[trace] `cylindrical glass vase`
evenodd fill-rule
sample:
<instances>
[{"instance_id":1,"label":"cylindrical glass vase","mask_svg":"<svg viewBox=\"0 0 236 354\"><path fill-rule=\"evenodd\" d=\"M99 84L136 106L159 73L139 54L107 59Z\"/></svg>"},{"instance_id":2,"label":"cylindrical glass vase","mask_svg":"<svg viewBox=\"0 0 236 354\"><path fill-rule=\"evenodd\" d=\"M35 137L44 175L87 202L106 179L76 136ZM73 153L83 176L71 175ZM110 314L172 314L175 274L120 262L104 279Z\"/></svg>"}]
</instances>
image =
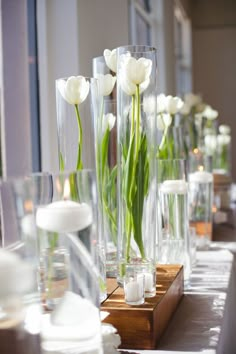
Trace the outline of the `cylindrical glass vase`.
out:
<instances>
[{"instance_id":1,"label":"cylindrical glass vase","mask_svg":"<svg viewBox=\"0 0 236 354\"><path fill-rule=\"evenodd\" d=\"M188 219L188 186L185 177L185 160L181 159L174 160L158 160L158 183L161 210L162 238L162 246L161 263L170 264L184 264L184 274L185 284L188 285L191 270L190 263L190 249Z\"/></svg>"},{"instance_id":2,"label":"cylindrical glass vase","mask_svg":"<svg viewBox=\"0 0 236 354\"><path fill-rule=\"evenodd\" d=\"M153 104L146 111L143 99L156 97L156 80L157 76L156 65L156 51L153 47L139 46L118 47L117 52L117 90L118 104L117 108L118 124L118 139L117 143L118 153L118 257L119 267L118 282L122 285L127 265L136 266L140 264L142 272L145 273L145 297L155 296L156 291L156 271L155 250L156 228L156 159L155 148L157 135L156 130L156 100L152 99Z\"/></svg>"},{"instance_id":3,"label":"cylindrical glass vase","mask_svg":"<svg viewBox=\"0 0 236 354\"><path fill-rule=\"evenodd\" d=\"M4 354L23 353L28 354L32 353L41 354L41 340L40 336L41 324L41 306L37 280L38 262L38 257L36 239L36 229L34 221L33 206L33 184L26 178L14 178L1 183L0 191L1 207L2 239L3 249L0 249L0 281L1 285L0 292L0 352Z\"/></svg>"},{"instance_id":4,"label":"cylindrical glass vase","mask_svg":"<svg viewBox=\"0 0 236 354\"><path fill-rule=\"evenodd\" d=\"M89 170L84 170L80 171L62 172L49 175L46 180L44 174L36 174L32 176L35 186L40 192L41 197L36 202L36 222L37 226L40 256L41 282L42 293L44 292L46 305L48 309L53 309L67 290L72 290L79 293L85 294L94 304L98 305L99 301L98 295L96 287L99 280L100 288L100 299L103 300L106 296L105 269L105 260L103 246L99 241L99 236L97 230L97 205L96 186L94 173ZM93 279L93 269L97 276L96 280Z\"/></svg>"},{"instance_id":5,"label":"cylindrical glass vase","mask_svg":"<svg viewBox=\"0 0 236 354\"><path fill-rule=\"evenodd\" d=\"M189 185L189 211L190 223L191 227L195 227L196 231L197 239L197 248L208 248L212 237L213 213L212 215L213 199L213 185L212 162L212 157L204 155L205 154L193 154L189 155L188 179Z\"/></svg>"},{"instance_id":6,"label":"cylindrical glass vase","mask_svg":"<svg viewBox=\"0 0 236 354\"><path fill-rule=\"evenodd\" d=\"M99 215L98 222L99 231L104 240L104 245L106 256L106 272L108 277L116 277L117 271L117 184L117 158L116 154L117 118L117 110L116 93L116 78L115 73L111 71L107 65L107 61L105 56L93 58L93 75L98 80L98 84L100 97L100 104L98 112L98 116L96 116L94 121L95 141L96 173L97 177L98 197L98 211Z\"/></svg>"},{"instance_id":7,"label":"cylindrical glass vase","mask_svg":"<svg viewBox=\"0 0 236 354\"><path fill-rule=\"evenodd\" d=\"M158 158L161 159L182 159L186 158L187 154L187 147L186 143L184 139L185 135L184 134L184 127L180 125L178 126L172 126L168 127L167 131L163 132L158 152Z\"/></svg>"},{"instance_id":8,"label":"cylindrical glass vase","mask_svg":"<svg viewBox=\"0 0 236 354\"><path fill-rule=\"evenodd\" d=\"M93 131L93 125L94 117L97 116L97 111L99 104L98 100L99 100L97 79L92 78L88 78L81 76L74 76L67 78L56 79L56 98L57 120L59 165L60 171L67 170L80 170L84 168L95 168L94 146L90 143L94 140Z\"/></svg>"}]
</instances>

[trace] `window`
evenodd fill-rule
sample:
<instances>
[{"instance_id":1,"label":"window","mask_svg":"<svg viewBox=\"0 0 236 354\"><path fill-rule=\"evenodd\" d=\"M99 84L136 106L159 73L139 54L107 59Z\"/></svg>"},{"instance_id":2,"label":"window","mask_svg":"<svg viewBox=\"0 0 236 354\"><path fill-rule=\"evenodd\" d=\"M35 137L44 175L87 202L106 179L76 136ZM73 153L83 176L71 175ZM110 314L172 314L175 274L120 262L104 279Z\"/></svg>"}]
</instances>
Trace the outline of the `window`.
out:
<instances>
[{"instance_id":1,"label":"window","mask_svg":"<svg viewBox=\"0 0 236 354\"><path fill-rule=\"evenodd\" d=\"M152 45L151 44L152 40L151 36L152 30L152 11L151 7L150 2L149 0L131 0L130 5L130 14L131 36L131 40L132 44Z\"/></svg>"}]
</instances>

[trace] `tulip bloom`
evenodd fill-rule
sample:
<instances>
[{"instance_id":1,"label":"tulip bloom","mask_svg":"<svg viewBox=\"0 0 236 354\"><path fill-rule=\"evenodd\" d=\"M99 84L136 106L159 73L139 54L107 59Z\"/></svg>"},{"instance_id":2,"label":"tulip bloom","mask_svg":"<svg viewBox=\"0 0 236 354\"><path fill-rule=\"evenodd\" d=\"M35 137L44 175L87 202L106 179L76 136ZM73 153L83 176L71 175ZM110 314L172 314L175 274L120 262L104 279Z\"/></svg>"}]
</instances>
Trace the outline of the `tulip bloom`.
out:
<instances>
[{"instance_id":1,"label":"tulip bloom","mask_svg":"<svg viewBox=\"0 0 236 354\"><path fill-rule=\"evenodd\" d=\"M70 104L76 105L74 104L80 104L86 99L89 92L90 85L88 81L86 81L85 77L81 76L72 76L67 79L67 81L63 80L60 80L59 83L58 87L59 91L64 99Z\"/></svg>"},{"instance_id":2,"label":"tulip bloom","mask_svg":"<svg viewBox=\"0 0 236 354\"><path fill-rule=\"evenodd\" d=\"M166 98L165 104L166 112L172 115L173 115L179 112L183 106L184 103L183 102L178 96L174 97L170 95L169 94Z\"/></svg>"},{"instance_id":3,"label":"tulip bloom","mask_svg":"<svg viewBox=\"0 0 236 354\"><path fill-rule=\"evenodd\" d=\"M144 91L148 86L150 82L150 76L152 68L152 64L151 60L143 58L136 59L127 54L122 56L121 61L120 73L121 81L121 86L124 92L130 96L135 94L138 85L140 89L140 93Z\"/></svg>"},{"instance_id":4,"label":"tulip bloom","mask_svg":"<svg viewBox=\"0 0 236 354\"><path fill-rule=\"evenodd\" d=\"M112 74L107 74L105 75L101 74L97 74L96 77L98 79L98 83L99 91L102 96L109 96L113 90L114 86L116 82L116 77L111 75Z\"/></svg>"},{"instance_id":5,"label":"tulip bloom","mask_svg":"<svg viewBox=\"0 0 236 354\"><path fill-rule=\"evenodd\" d=\"M102 127L102 129L103 135L106 131L108 127L110 132L111 131L115 124L116 119L115 115L112 114L112 113L108 113L103 116Z\"/></svg>"},{"instance_id":6,"label":"tulip bloom","mask_svg":"<svg viewBox=\"0 0 236 354\"><path fill-rule=\"evenodd\" d=\"M230 126L222 124L220 125L219 126L219 130L220 134L226 135L230 135L231 131L231 130Z\"/></svg>"},{"instance_id":7,"label":"tulip bloom","mask_svg":"<svg viewBox=\"0 0 236 354\"><path fill-rule=\"evenodd\" d=\"M104 57L106 64L110 70L112 70L115 74L117 70L117 60L116 49L113 49L112 51L108 49L105 49L104 52Z\"/></svg>"}]
</instances>

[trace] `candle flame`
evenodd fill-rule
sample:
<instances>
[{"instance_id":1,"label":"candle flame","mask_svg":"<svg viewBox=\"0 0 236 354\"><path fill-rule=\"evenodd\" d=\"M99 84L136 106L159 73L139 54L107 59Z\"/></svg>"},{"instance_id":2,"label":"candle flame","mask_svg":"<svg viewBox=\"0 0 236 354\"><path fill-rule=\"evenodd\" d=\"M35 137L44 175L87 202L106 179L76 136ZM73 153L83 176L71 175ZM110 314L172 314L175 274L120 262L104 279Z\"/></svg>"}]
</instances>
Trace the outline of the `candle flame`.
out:
<instances>
[{"instance_id":1,"label":"candle flame","mask_svg":"<svg viewBox=\"0 0 236 354\"><path fill-rule=\"evenodd\" d=\"M218 209L217 208L214 204L212 207L212 212L215 213L216 213Z\"/></svg>"},{"instance_id":2,"label":"candle flame","mask_svg":"<svg viewBox=\"0 0 236 354\"><path fill-rule=\"evenodd\" d=\"M68 199L70 196L70 184L68 179L66 179L64 183L64 190L63 197L64 199Z\"/></svg>"},{"instance_id":3,"label":"candle flame","mask_svg":"<svg viewBox=\"0 0 236 354\"><path fill-rule=\"evenodd\" d=\"M199 167L198 165L198 171L203 171L204 170L204 166L200 165Z\"/></svg>"},{"instance_id":4,"label":"candle flame","mask_svg":"<svg viewBox=\"0 0 236 354\"><path fill-rule=\"evenodd\" d=\"M59 195L61 194L62 190L61 183L59 178L56 178L55 185L56 185L56 189Z\"/></svg>"},{"instance_id":5,"label":"candle flame","mask_svg":"<svg viewBox=\"0 0 236 354\"><path fill-rule=\"evenodd\" d=\"M25 200L24 203L24 207L25 211L30 212L32 212L33 208L33 204L32 200Z\"/></svg>"}]
</instances>

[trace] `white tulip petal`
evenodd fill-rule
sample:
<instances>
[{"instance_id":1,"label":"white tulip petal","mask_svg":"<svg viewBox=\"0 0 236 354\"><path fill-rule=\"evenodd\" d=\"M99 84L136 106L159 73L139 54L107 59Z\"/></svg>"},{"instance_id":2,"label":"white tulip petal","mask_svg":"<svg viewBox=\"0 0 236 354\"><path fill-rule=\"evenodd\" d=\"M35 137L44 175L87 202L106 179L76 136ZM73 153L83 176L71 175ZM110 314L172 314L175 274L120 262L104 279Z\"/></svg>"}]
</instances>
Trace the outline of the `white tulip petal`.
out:
<instances>
[{"instance_id":1,"label":"white tulip petal","mask_svg":"<svg viewBox=\"0 0 236 354\"><path fill-rule=\"evenodd\" d=\"M125 80L133 84L142 86L143 88L143 92L147 87L147 81L149 85L149 83L152 66L152 64L151 60L143 58L139 58L138 60L131 56L126 54L120 56L120 75L126 78L125 79Z\"/></svg>"},{"instance_id":2,"label":"white tulip petal","mask_svg":"<svg viewBox=\"0 0 236 354\"><path fill-rule=\"evenodd\" d=\"M100 95L105 96L106 96L110 95L113 90L114 86L116 82L116 77L111 75L112 74L104 74L106 75L101 74L97 74L96 77L98 79L98 83L99 91Z\"/></svg>"},{"instance_id":3,"label":"white tulip petal","mask_svg":"<svg viewBox=\"0 0 236 354\"><path fill-rule=\"evenodd\" d=\"M166 98L166 102L165 100L166 105L165 110L166 108L166 112L173 115L179 112L183 105L183 101L178 97L174 97L170 95L169 94Z\"/></svg>"},{"instance_id":4,"label":"white tulip petal","mask_svg":"<svg viewBox=\"0 0 236 354\"><path fill-rule=\"evenodd\" d=\"M157 97L157 113L161 113L164 112L166 105L166 96L163 94L159 94Z\"/></svg>"},{"instance_id":5,"label":"white tulip petal","mask_svg":"<svg viewBox=\"0 0 236 354\"><path fill-rule=\"evenodd\" d=\"M185 103L186 103L191 107L195 106L202 102L202 99L200 95L198 95L191 93L187 93L186 95L185 93L184 99Z\"/></svg>"},{"instance_id":6,"label":"white tulip petal","mask_svg":"<svg viewBox=\"0 0 236 354\"><path fill-rule=\"evenodd\" d=\"M136 90L136 85L132 83L133 82L127 80L125 77L121 77L120 84L122 89L126 94L131 96L135 94Z\"/></svg>"},{"instance_id":7,"label":"white tulip petal","mask_svg":"<svg viewBox=\"0 0 236 354\"><path fill-rule=\"evenodd\" d=\"M113 49L112 51L108 49L105 49L103 54L106 64L110 70L111 70L116 73L117 69L117 58L116 49Z\"/></svg>"},{"instance_id":8,"label":"white tulip petal","mask_svg":"<svg viewBox=\"0 0 236 354\"><path fill-rule=\"evenodd\" d=\"M224 124L220 124L222 125L219 125L219 130L220 134L226 135L230 135L231 131L231 130L230 126Z\"/></svg>"},{"instance_id":9,"label":"white tulip petal","mask_svg":"<svg viewBox=\"0 0 236 354\"><path fill-rule=\"evenodd\" d=\"M212 107L208 105L207 107L206 105L206 107L202 113L202 114L206 119L213 120L217 118L218 116L218 111L217 111L213 109L212 108Z\"/></svg>"},{"instance_id":10,"label":"white tulip petal","mask_svg":"<svg viewBox=\"0 0 236 354\"><path fill-rule=\"evenodd\" d=\"M231 142L231 136L229 135L225 135L221 134L217 136L217 144L222 145L220 146L227 145Z\"/></svg>"},{"instance_id":11,"label":"white tulip petal","mask_svg":"<svg viewBox=\"0 0 236 354\"><path fill-rule=\"evenodd\" d=\"M73 77L69 77L65 83L65 86L63 91L64 99L70 104L79 104L83 102L86 99L89 92L90 85L89 81L86 81L85 77L81 76L71 76ZM62 91L62 87L61 85L61 89Z\"/></svg>"}]
</instances>

